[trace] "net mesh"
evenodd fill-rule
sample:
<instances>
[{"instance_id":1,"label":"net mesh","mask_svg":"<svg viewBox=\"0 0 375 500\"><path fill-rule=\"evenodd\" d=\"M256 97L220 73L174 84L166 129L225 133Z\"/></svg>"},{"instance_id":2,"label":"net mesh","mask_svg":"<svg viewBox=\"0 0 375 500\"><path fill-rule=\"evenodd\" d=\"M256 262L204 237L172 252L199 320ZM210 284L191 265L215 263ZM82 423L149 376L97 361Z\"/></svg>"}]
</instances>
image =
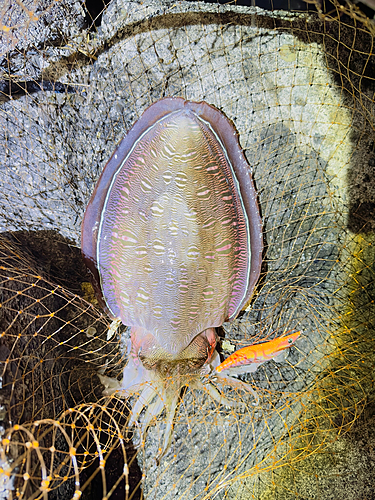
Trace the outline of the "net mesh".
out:
<instances>
[{"instance_id":1,"label":"net mesh","mask_svg":"<svg viewBox=\"0 0 375 500\"><path fill-rule=\"evenodd\" d=\"M375 201L374 172L374 23L367 6L335 1L329 5L315 3L315 12L266 11L256 7L194 3L112 1L90 17L82 4L73 0L5 2L0 9L0 135L0 181L1 189L0 282L0 386L0 498L74 498L95 499L124 498L253 499L372 498L373 453L374 275L373 220ZM234 349L300 329L301 336L283 361L265 363L253 374L242 377L256 388L260 404L234 388L225 388L228 399L245 402L245 409L228 408L188 385L181 395L175 419L171 447L158 466L155 461L166 425L164 415L154 420L144 440L140 440L137 428L128 426L133 400L104 397L98 373L119 378L126 360L127 327L123 326L108 340L109 318L98 308L80 253L80 226L86 206L99 175L119 140L149 104L167 95L214 104L234 122L254 175L264 227L265 252L262 273L251 304L236 320L219 329L221 353L226 356Z\"/></svg>"}]
</instances>

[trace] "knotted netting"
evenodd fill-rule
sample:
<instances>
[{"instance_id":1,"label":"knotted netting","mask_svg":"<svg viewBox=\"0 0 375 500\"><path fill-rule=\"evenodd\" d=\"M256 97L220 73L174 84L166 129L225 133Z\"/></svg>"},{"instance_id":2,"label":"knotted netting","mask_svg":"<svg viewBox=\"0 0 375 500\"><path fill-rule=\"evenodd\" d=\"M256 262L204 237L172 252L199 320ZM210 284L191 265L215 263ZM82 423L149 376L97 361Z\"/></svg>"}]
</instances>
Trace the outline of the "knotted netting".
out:
<instances>
[{"instance_id":1,"label":"knotted netting","mask_svg":"<svg viewBox=\"0 0 375 500\"><path fill-rule=\"evenodd\" d=\"M314 12L265 11L257 7L164 1L135 2L112 0L92 22L82 3L73 0L29 1L5 2L0 8L0 135L1 234L0 381L1 455L0 498L65 498L227 499L372 498L374 314L374 114L374 26L369 8L350 3L317 4ZM155 459L166 426L162 416L153 421L144 441L139 439L138 429L129 426L132 402L103 394L98 374L120 377L127 358L126 341L130 334L124 325L109 339L110 320L96 302L80 252L80 223L97 179L120 139L150 103L169 95L213 104L232 119L253 172L263 221L265 249L261 277L250 306L232 323L219 330L223 358L237 348L299 330L302 334L283 362L268 361L253 374L243 377L258 391L259 406L234 389L227 396L247 403L245 409L230 408L212 401L204 392L185 388L175 418L171 447L157 466Z\"/></svg>"}]
</instances>

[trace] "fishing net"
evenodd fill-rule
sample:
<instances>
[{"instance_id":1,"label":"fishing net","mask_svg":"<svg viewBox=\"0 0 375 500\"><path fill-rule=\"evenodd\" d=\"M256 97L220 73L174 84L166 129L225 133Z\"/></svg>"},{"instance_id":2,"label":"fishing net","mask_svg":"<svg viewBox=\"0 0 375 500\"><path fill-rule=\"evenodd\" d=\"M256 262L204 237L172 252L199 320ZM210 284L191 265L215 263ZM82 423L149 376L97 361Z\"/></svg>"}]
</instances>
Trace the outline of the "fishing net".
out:
<instances>
[{"instance_id":1,"label":"fishing net","mask_svg":"<svg viewBox=\"0 0 375 500\"><path fill-rule=\"evenodd\" d=\"M129 499L249 499L372 498L373 435L374 213L374 23L369 5L335 2L302 12L275 11L238 5L158 1L136 2L113 0L90 16L83 4L74 0L28 0L3 3L0 9L0 135L1 232L0 237L0 385L0 498ZM189 386L183 391L175 418L171 447L157 466L155 460L166 424L162 416L154 420L144 440L139 439L138 429L128 425L133 402L104 394L98 373L120 378L127 356L128 329L123 326L109 339L110 321L97 304L80 252L80 226L85 209L99 175L119 140L150 103L169 95L214 104L234 122L253 173L262 214L265 247L262 272L251 304L235 321L219 329L221 352L226 358L234 349L301 330L301 336L282 362L267 361L253 374L242 377L256 389L260 402L228 387L226 397L247 403L240 410L222 405Z\"/></svg>"}]
</instances>

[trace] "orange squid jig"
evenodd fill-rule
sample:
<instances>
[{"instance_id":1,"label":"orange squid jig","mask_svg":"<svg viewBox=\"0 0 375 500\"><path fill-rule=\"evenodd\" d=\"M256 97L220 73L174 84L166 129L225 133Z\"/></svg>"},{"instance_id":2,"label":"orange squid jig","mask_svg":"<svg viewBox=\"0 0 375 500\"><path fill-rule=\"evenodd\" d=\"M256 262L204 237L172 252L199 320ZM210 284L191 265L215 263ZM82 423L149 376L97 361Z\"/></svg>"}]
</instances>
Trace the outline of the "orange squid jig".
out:
<instances>
[{"instance_id":1,"label":"orange squid jig","mask_svg":"<svg viewBox=\"0 0 375 500\"><path fill-rule=\"evenodd\" d=\"M253 344L240 349L236 351L215 368L214 372L221 375L228 374L234 375L255 372L260 365L269 360L281 361L285 356L285 350L295 343L301 333L300 331L286 336L284 335L270 341L257 344Z\"/></svg>"}]
</instances>

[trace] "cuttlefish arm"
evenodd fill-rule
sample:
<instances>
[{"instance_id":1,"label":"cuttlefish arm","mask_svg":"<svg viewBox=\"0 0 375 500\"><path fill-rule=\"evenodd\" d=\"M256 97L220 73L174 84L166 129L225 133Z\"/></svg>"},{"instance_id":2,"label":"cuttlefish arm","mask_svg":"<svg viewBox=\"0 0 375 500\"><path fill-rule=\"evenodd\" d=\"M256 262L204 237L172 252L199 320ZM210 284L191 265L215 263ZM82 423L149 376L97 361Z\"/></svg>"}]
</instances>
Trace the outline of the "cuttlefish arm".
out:
<instances>
[{"instance_id":1,"label":"cuttlefish arm","mask_svg":"<svg viewBox=\"0 0 375 500\"><path fill-rule=\"evenodd\" d=\"M156 459L158 463L168 449L170 444L173 428L173 423L182 387L187 385L193 389L202 390L218 403L234 408L246 408L248 403L241 401L230 399L223 393L222 388L229 387L252 396L253 400L253 405L258 406L260 401L256 391L251 385L234 377L240 374L255 372L260 365L270 360L280 361L285 355L286 349L293 345L300 335L300 331L268 342L248 346L235 352L221 363L219 355L214 348L214 338L212 332L203 332L202 338L207 340L208 358L201 368L192 373L180 377L177 373L172 377L162 377L157 371L146 369L135 354L134 348L130 355L128 363L124 369L122 382L100 375L100 380L106 388L104 394L109 395L115 393L122 398L138 396L132 408L128 425L135 425L140 431L138 446L143 442L148 428L152 422L165 410L166 414L165 422L166 426ZM145 410L143 417L140 414Z\"/></svg>"}]
</instances>

